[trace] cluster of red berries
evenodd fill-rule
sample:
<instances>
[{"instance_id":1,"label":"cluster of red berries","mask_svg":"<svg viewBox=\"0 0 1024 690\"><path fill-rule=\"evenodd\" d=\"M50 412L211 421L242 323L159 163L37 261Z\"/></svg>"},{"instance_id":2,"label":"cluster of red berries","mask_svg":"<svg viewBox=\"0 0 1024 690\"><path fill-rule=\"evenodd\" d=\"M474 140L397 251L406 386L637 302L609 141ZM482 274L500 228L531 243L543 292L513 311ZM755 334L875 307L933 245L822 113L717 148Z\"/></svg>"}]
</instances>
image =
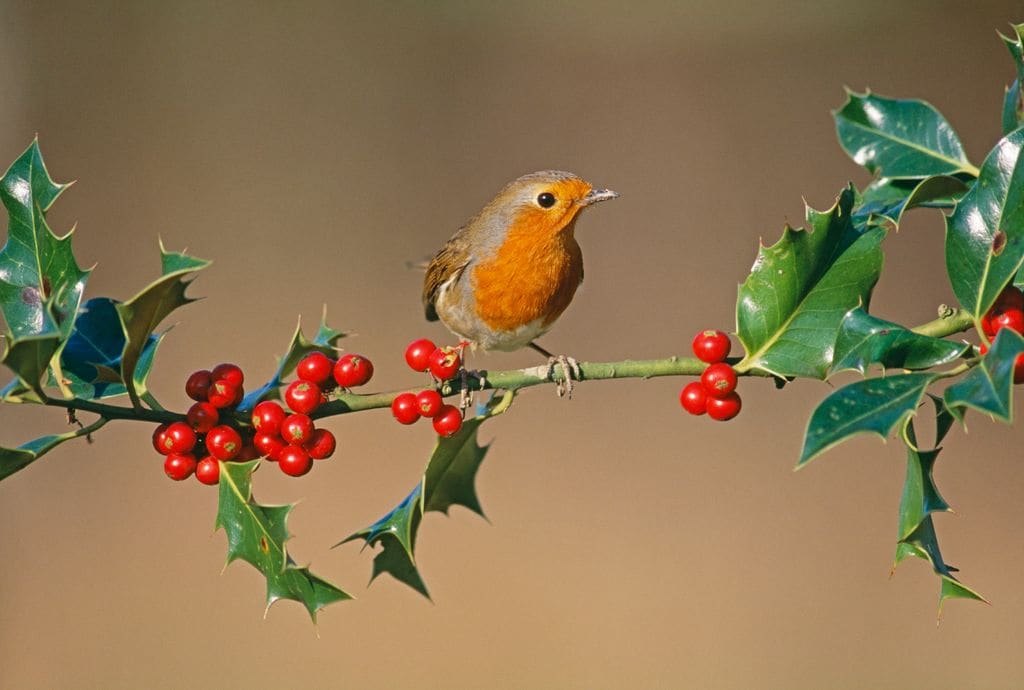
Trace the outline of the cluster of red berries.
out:
<instances>
[{"instance_id":1,"label":"cluster of red berries","mask_svg":"<svg viewBox=\"0 0 1024 690\"><path fill-rule=\"evenodd\" d=\"M422 417L432 419L434 429L441 437L447 437L456 433L462 426L463 421L461 409L445 403L437 389L427 389L418 393L406 392L395 397L391 405L392 413L398 422L405 425L413 424ZM442 382L453 378L462 368L460 349L456 347L436 347L434 343L427 339L419 339L410 343L405 352L405 359L410 368L418 372L429 372L436 381Z\"/></svg>"},{"instance_id":2,"label":"cluster of red berries","mask_svg":"<svg viewBox=\"0 0 1024 690\"><path fill-rule=\"evenodd\" d=\"M989 342L994 339L999 330L1007 328L1024 335L1024 293L1019 289L1011 285L1006 287L997 298L993 305L982 317L980 321L985 340ZM1019 384L1024 383L1024 354L1020 354L1015 361L1014 370L1014 383ZM980 351L983 356L988 350L988 342L983 342L980 346Z\"/></svg>"},{"instance_id":3,"label":"cluster of red berries","mask_svg":"<svg viewBox=\"0 0 1024 690\"><path fill-rule=\"evenodd\" d=\"M186 394L195 402L186 414L186 420L158 425L153 435L153 444L156 450L165 456L164 469L169 478L180 481L194 474L201 483L212 485L219 482L219 461L244 461L256 458L259 454L253 444L244 442L238 429L226 423L221 425L221 413L228 413L242 401L244 376L242 370L235 364L223 363L210 370L201 370L190 375L185 384Z\"/></svg>"},{"instance_id":4,"label":"cluster of red berries","mask_svg":"<svg viewBox=\"0 0 1024 690\"><path fill-rule=\"evenodd\" d=\"M710 418L719 421L724 421L734 418L741 410L741 398L735 391L737 383L737 375L734 369L724 361L730 352L731 343L727 334L717 330L706 330L697 334L692 345L694 354L702 361L708 364L699 381L689 383L681 390L680 403L687 412L693 415L702 415L707 413Z\"/></svg>"}]
</instances>

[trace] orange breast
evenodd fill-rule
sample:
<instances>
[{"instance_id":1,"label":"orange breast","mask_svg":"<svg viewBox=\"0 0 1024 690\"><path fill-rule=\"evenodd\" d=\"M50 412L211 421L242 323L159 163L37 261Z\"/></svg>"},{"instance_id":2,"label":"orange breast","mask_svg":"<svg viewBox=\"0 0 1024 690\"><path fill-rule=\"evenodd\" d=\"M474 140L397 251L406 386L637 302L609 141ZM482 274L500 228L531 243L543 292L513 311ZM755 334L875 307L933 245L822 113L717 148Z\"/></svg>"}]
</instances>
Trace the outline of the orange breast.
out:
<instances>
[{"instance_id":1,"label":"orange breast","mask_svg":"<svg viewBox=\"0 0 1024 690\"><path fill-rule=\"evenodd\" d=\"M558 231L544 227L543 217L527 215L518 219L493 258L477 265L473 272L475 306L476 314L493 330L510 331L539 319L546 328L568 307L582 278L583 267L581 251L573 236L574 219Z\"/></svg>"}]
</instances>

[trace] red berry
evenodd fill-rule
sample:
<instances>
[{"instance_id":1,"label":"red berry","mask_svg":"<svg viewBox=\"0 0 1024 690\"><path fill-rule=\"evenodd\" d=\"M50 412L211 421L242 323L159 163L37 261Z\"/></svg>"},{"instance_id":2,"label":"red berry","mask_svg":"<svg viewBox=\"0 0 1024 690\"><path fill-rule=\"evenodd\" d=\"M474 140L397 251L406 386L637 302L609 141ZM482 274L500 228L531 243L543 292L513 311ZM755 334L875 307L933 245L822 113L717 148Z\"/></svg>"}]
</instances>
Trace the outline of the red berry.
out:
<instances>
[{"instance_id":1,"label":"red berry","mask_svg":"<svg viewBox=\"0 0 1024 690\"><path fill-rule=\"evenodd\" d=\"M216 366L211 372L211 377L213 381L224 379L230 382L236 387L242 387L244 380L244 375L241 369L237 365L230 363L224 363Z\"/></svg>"},{"instance_id":2,"label":"red berry","mask_svg":"<svg viewBox=\"0 0 1024 690\"><path fill-rule=\"evenodd\" d=\"M419 339L410 343L405 352L405 359L409 367L415 371L420 372L424 372L428 370L430 363L430 357L434 350L437 349L435 344L428 339Z\"/></svg>"},{"instance_id":3,"label":"red berry","mask_svg":"<svg viewBox=\"0 0 1024 690\"><path fill-rule=\"evenodd\" d=\"M174 453L188 453L193 449L196 443L196 435L191 426L184 422L175 422L170 424L164 433L163 445L165 454Z\"/></svg>"},{"instance_id":4,"label":"red berry","mask_svg":"<svg viewBox=\"0 0 1024 690\"><path fill-rule=\"evenodd\" d=\"M456 433L462 427L463 421L461 412L456 406L444 404L433 419L433 427L438 434L443 437L449 437Z\"/></svg>"},{"instance_id":5,"label":"red berry","mask_svg":"<svg viewBox=\"0 0 1024 690\"><path fill-rule=\"evenodd\" d=\"M345 388L350 388L366 384L371 378L373 374L373 366L370 360L360 355L354 354L346 354L339 359L334 368L333 375L337 384Z\"/></svg>"},{"instance_id":6,"label":"red berry","mask_svg":"<svg viewBox=\"0 0 1024 690\"><path fill-rule=\"evenodd\" d=\"M322 396L322 392L319 386L315 383L299 380L291 383L288 387L285 392L284 398L288 406L292 411L304 414L308 414L315 410L321 403Z\"/></svg>"},{"instance_id":7,"label":"red berry","mask_svg":"<svg viewBox=\"0 0 1024 690\"><path fill-rule=\"evenodd\" d=\"M283 421L280 435L285 443L301 445L310 439L314 430L314 426L312 420L306 415L301 413L297 413L289 416Z\"/></svg>"},{"instance_id":8,"label":"red berry","mask_svg":"<svg viewBox=\"0 0 1024 690\"><path fill-rule=\"evenodd\" d=\"M1004 328L1010 329L1020 334L1024 334L1024 311L1013 309L1004 312L991 318L991 324L995 333Z\"/></svg>"},{"instance_id":9,"label":"red berry","mask_svg":"<svg viewBox=\"0 0 1024 690\"><path fill-rule=\"evenodd\" d=\"M258 431L254 437L253 444L261 456L275 462L279 460L280 453L286 445L285 443L277 433Z\"/></svg>"},{"instance_id":10,"label":"red berry","mask_svg":"<svg viewBox=\"0 0 1024 690\"><path fill-rule=\"evenodd\" d=\"M1024 353L1023 353L1017 357L1015 361L1013 382L1016 384L1020 384L1024 383Z\"/></svg>"},{"instance_id":11,"label":"red berry","mask_svg":"<svg viewBox=\"0 0 1024 690\"><path fill-rule=\"evenodd\" d=\"M251 420L254 428L258 431L275 434L279 433L281 424L287 415L281 405L274 401L264 401L259 403L254 407Z\"/></svg>"},{"instance_id":12,"label":"red berry","mask_svg":"<svg viewBox=\"0 0 1024 690\"><path fill-rule=\"evenodd\" d=\"M181 481L188 478L196 469L196 460L194 455L187 453L172 453L166 456L164 464L164 470L167 476L176 481Z\"/></svg>"},{"instance_id":13,"label":"red berry","mask_svg":"<svg viewBox=\"0 0 1024 690\"><path fill-rule=\"evenodd\" d=\"M206 401L208 392L213 382L210 371L206 370L200 370L191 374L187 380L185 386L185 391L188 397L198 402Z\"/></svg>"},{"instance_id":14,"label":"red berry","mask_svg":"<svg viewBox=\"0 0 1024 690\"><path fill-rule=\"evenodd\" d=\"M215 381L208 391L208 402L217 408L224 408L234 405L238 395L239 389L236 385L225 379L221 379Z\"/></svg>"},{"instance_id":15,"label":"red berry","mask_svg":"<svg viewBox=\"0 0 1024 690\"><path fill-rule=\"evenodd\" d=\"M314 351L302 359L297 366L296 370L296 374L300 380L311 382L317 384L322 384L327 382L331 379L335 362L322 352Z\"/></svg>"},{"instance_id":16,"label":"red berry","mask_svg":"<svg viewBox=\"0 0 1024 690\"><path fill-rule=\"evenodd\" d=\"M397 395L392 402L391 409L394 417L400 423L406 425L412 424L419 420L420 416L416 394L409 392Z\"/></svg>"},{"instance_id":17,"label":"red berry","mask_svg":"<svg viewBox=\"0 0 1024 690\"><path fill-rule=\"evenodd\" d=\"M441 381L445 381L455 376L461 368L462 364L458 348L452 347L441 347L434 350L431 354L429 360L429 369L432 375L437 379Z\"/></svg>"},{"instance_id":18,"label":"red berry","mask_svg":"<svg viewBox=\"0 0 1024 690\"><path fill-rule=\"evenodd\" d=\"M154 447L158 453L165 455L170 452L166 445L166 432L170 425L169 423L164 423L157 426L152 435L152 442Z\"/></svg>"},{"instance_id":19,"label":"red berry","mask_svg":"<svg viewBox=\"0 0 1024 690\"><path fill-rule=\"evenodd\" d=\"M717 421L726 421L733 418L740 412L741 406L741 401L740 397L737 393L733 392L723 397L717 398L708 396L707 401L707 413L709 417Z\"/></svg>"},{"instance_id":20,"label":"red berry","mask_svg":"<svg viewBox=\"0 0 1024 690\"><path fill-rule=\"evenodd\" d=\"M729 365L724 363L716 363L708 366L705 370L701 377L701 382L705 389L708 395L712 397L721 398L731 393L735 390L737 383L737 378L735 370Z\"/></svg>"},{"instance_id":21,"label":"red berry","mask_svg":"<svg viewBox=\"0 0 1024 690\"><path fill-rule=\"evenodd\" d=\"M281 451L278 463L282 471L291 476L299 477L309 472L313 464L313 459L300 445L288 445Z\"/></svg>"},{"instance_id":22,"label":"red berry","mask_svg":"<svg viewBox=\"0 0 1024 690\"><path fill-rule=\"evenodd\" d=\"M416 395L418 411L422 417L431 418L436 417L444 403L440 394L434 390L425 390Z\"/></svg>"},{"instance_id":23,"label":"red berry","mask_svg":"<svg viewBox=\"0 0 1024 690\"><path fill-rule=\"evenodd\" d=\"M334 453L336 448L336 438L329 430L323 429L315 429L309 441L304 444L304 447L311 457L316 460L326 459Z\"/></svg>"},{"instance_id":24,"label":"red berry","mask_svg":"<svg viewBox=\"0 0 1024 690\"><path fill-rule=\"evenodd\" d=\"M202 483L208 485L216 485L219 481L219 476L220 468L218 460L211 456L207 456L198 462L195 471L196 478Z\"/></svg>"},{"instance_id":25,"label":"red berry","mask_svg":"<svg viewBox=\"0 0 1024 690\"><path fill-rule=\"evenodd\" d=\"M196 402L188 411L186 415L187 421L197 433L206 433L218 423L219 419L219 414L217 408L207 402Z\"/></svg>"},{"instance_id":26,"label":"red berry","mask_svg":"<svg viewBox=\"0 0 1024 690\"><path fill-rule=\"evenodd\" d=\"M706 330L697 334L694 339L692 345L693 352L700 360L711 364L723 361L729 354L731 347L731 343L727 334L718 330Z\"/></svg>"},{"instance_id":27,"label":"red berry","mask_svg":"<svg viewBox=\"0 0 1024 690\"><path fill-rule=\"evenodd\" d=\"M682 390L680 394L680 405L689 413L697 416L705 414L707 410L707 393L700 381L695 381L686 385Z\"/></svg>"},{"instance_id":28,"label":"red berry","mask_svg":"<svg viewBox=\"0 0 1024 690\"><path fill-rule=\"evenodd\" d=\"M225 425L221 425L211 429L206 438L206 445L210 455L220 460L232 460L238 455L242 447L242 442L239 433L234 429Z\"/></svg>"}]
</instances>

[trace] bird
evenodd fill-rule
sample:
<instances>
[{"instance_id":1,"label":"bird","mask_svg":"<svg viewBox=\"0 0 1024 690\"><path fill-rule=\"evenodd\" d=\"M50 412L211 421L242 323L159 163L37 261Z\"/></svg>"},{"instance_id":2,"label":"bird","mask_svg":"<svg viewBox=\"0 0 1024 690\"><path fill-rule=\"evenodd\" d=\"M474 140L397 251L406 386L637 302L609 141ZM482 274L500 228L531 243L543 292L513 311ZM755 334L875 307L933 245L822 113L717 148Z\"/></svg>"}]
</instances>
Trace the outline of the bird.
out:
<instances>
[{"instance_id":1,"label":"bird","mask_svg":"<svg viewBox=\"0 0 1024 690\"><path fill-rule=\"evenodd\" d=\"M523 175L508 183L496 196L454 233L432 258L426 269L422 299L427 321L440 321L466 345L485 350L514 351L528 346L548 358L548 375L552 377L557 363L564 374L557 393L571 395L573 377L579 378L579 366L570 356L554 356L534 341L549 330L571 302L584 277L582 252L575 237L575 226L581 212L593 204L619 197L613 190L596 188L576 174L558 170L544 170Z\"/></svg>"}]
</instances>

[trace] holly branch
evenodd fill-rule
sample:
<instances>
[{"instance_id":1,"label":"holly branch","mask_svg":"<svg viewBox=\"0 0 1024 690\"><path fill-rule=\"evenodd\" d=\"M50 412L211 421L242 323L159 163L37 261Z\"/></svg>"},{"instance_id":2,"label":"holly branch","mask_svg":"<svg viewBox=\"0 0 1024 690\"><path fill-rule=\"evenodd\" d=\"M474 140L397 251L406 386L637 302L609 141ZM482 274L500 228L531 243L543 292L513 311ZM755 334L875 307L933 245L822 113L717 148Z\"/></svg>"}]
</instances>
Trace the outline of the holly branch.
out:
<instances>
[{"instance_id":1,"label":"holly branch","mask_svg":"<svg viewBox=\"0 0 1024 690\"><path fill-rule=\"evenodd\" d=\"M894 566L912 555L928 562L940 581L939 605L949 598L983 599L960 581L940 551L933 514L950 510L931 477L943 440L971 410L1011 424L1014 384L1024 383L1024 105L1024 24L1006 42L1016 67L1016 77L1005 93L1001 135L979 166L971 162L952 125L928 102L852 93L834 115L840 146L875 177L863 190L846 184L827 210L806 209L807 228L784 227L776 244L759 246L752 269L738 289L733 333L743 352L728 358L732 342L723 331L699 331L689 354L656 359L580 363L576 380L587 381L675 376L700 378L684 387L679 400L686 412L725 421L740 412L737 378L767 377L781 387L798 377L833 383L841 375L855 380L830 391L809 416L797 465L802 467L856 434L897 435L907 452L907 472L898 513ZM100 296L83 301L90 271L80 268L71 249L72 235L57 236L46 223L47 212L67 187L51 179L35 140L0 179L0 198L10 218L7 241L0 253L0 311L7 326L2 363L14 376L0 392L2 403L63 407L75 428L0 450L0 480L8 479L65 442L96 436L110 421L155 423L154 444L169 478L218 486L216 524L226 531L229 560L243 559L265 575L267 606L283 598L300 602L312 617L323 607L352 597L295 561L287 549L290 506L261 505L253 495L255 471L275 465L291 476L304 476L336 450L333 433L315 424L325 418L388 407L403 425L428 417L439 436L416 484L388 513L338 543L359 541L376 549L372 578L384 572L427 596L428 590L416 563L417 534L424 515L460 505L482 515L474 479L489 449L477 441L481 426L509 411L523 388L564 381L565 369L540 366L504 371L465 372L455 351L414 340L405 355L414 372L431 372L404 390L363 393L374 372L369 357L340 350L344 334L322 321L311 338L297 328L270 378L247 392L244 372L230 362L189 374L184 391L192 401L186 413L160 402L146 383L167 330L159 330L169 315L194 300L187 293L194 278L211 262L161 247L159 276L126 302ZM958 305L941 307L937 318L912 328L880 317L870 298L883 268L883 247L905 216L916 209L941 209L946 229L945 272ZM935 448L921 448L915 427L925 415L935 423ZM463 380L480 404L463 411L444 401L460 394ZM949 337L974 329L978 343ZM96 415L88 425L78 421L79 413Z\"/></svg>"}]
</instances>

